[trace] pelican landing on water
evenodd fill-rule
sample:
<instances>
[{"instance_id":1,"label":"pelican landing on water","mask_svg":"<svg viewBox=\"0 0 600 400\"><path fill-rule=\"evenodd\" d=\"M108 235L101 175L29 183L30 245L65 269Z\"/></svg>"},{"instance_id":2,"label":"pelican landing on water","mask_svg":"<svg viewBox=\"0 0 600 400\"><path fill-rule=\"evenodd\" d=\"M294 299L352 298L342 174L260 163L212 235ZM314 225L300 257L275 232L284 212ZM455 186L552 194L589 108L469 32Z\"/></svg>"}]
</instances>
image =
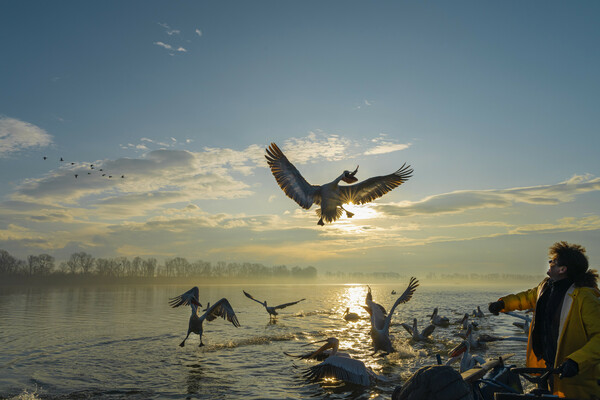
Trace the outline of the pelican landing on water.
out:
<instances>
[{"instance_id":1,"label":"pelican landing on water","mask_svg":"<svg viewBox=\"0 0 600 400\"><path fill-rule=\"evenodd\" d=\"M349 219L354 215L343 208L343 204L351 203L361 205L375 200L405 182L412 176L413 170L410 166L405 164L395 172L389 175L373 177L359 183L348 186L338 186L340 180L350 184L359 181L355 176L358 170L358 166L353 172L347 170L331 182L321 185L310 185L274 142L266 150L266 156L267 162L277 182L286 195L295 201L304 209L309 209L313 203L322 206L316 211L320 218L317 225L324 225L325 222L330 223L341 217L344 211Z\"/></svg>"},{"instance_id":2,"label":"pelican landing on water","mask_svg":"<svg viewBox=\"0 0 600 400\"><path fill-rule=\"evenodd\" d=\"M306 299L304 299L304 298L294 302L286 303L275 306L269 306L267 305L267 301L262 302L256 299L250 294L244 291L243 292L246 297L257 302L258 303L264 306L266 310L270 316L270 319L274 318L279 314L275 311L278 309L282 309L289 306L296 304Z\"/></svg>"},{"instance_id":3,"label":"pelican landing on water","mask_svg":"<svg viewBox=\"0 0 600 400\"><path fill-rule=\"evenodd\" d=\"M204 346L202 341L203 327L203 320L212 321L218 317L222 317L232 323L235 327L239 327L240 325L233 309L227 299L223 298L211 306L209 302L204 313L200 316L198 312L198 307L202 307L198 300L199 294L198 286L193 288L184 293L169 300L169 304L174 308L183 305L190 305L192 312L189 320L188 331L186 336L179 346L184 347L186 341L191 333L199 334L200 340L199 346Z\"/></svg>"},{"instance_id":4,"label":"pelican landing on water","mask_svg":"<svg viewBox=\"0 0 600 400\"><path fill-rule=\"evenodd\" d=\"M373 343L374 351L371 355L375 355L379 351L384 351L383 356L395 351L392 345L389 335L389 330L393 314L397 306L410 300L419 284L418 280L411 276L408 286L402 295L398 297L388 314L385 316L385 309L380 305L372 301L372 297L370 291L368 292L366 301L367 305L366 308L370 315L371 321L371 335Z\"/></svg>"}]
</instances>

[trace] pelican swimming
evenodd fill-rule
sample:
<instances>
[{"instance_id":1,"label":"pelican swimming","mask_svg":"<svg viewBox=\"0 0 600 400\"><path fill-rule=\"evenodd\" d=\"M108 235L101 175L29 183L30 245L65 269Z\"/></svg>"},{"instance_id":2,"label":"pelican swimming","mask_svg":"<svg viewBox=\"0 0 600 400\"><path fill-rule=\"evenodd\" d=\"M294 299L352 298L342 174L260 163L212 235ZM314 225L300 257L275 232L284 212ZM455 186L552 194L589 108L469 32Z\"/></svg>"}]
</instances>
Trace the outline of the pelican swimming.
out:
<instances>
[{"instance_id":1,"label":"pelican swimming","mask_svg":"<svg viewBox=\"0 0 600 400\"><path fill-rule=\"evenodd\" d=\"M472 316L475 317L480 318L484 317L484 314L480 307L478 305L476 310L473 310Z\"/></svg>"},{"instance_id":2,"label":"pelican swimming","mask_svg":"<svg viewBox=\"0 0 600 400\"><path fill-rule=\"evenodd\" d=\"M478 329L478 325L477 323L473 321L469 321L469 314L465 313L463 317L459 320L455 321L461 325L462 329L464 330L468 329L469 326L472 326L473 329Z\"/></svg>"},{"instance_id":3,"label":"pelican swimming","mask_svg":"<svg viewBox=\"0 0 600 400\"><path fill-rule=\"evenodd\" d=\"M244 291L243 292L246 297L257 302L258 303L264 306L266 310L270 316L270 319L275 317L279 314L275 311L278 309L282 309L289 306L296 304L301 301L306 300L304 298L297 301L278 305L276 306L269 306L267 305L267 301L262 302L256 299L250 294Z\"/></svg>"},{"instance_id":4,"label":"pelican swimming","mask_svg":"<svg viewBox=\"0 0 600 400\"><path fill-rule=\"evenodd\" d=\"M309 209L313 203L322 206L316 211L319 218L318 225L324 225L324 222L330 223L338 219L345 212L347 217L351 218L354 214L344 209L343 204L350 203L361 205L375 200L405 182L412 176L413 170L406 163L394 173L388 175L373 177L351 186L338 186L340 180L350 184L359 181L355 176L358 170L358 166L353 172L347 170L331 182L323 185L310 185L274 142L266 150L266 158L269 166L278 184L285 194L296 202L304 209Z\"/></svg>"},{"instance_id":5,"label":"pelican swimming","mask_svg":"<svg viewBox=\"0 0 600 400\"><path fill-rule=\"evenodd\" d=\"M182 294L173 298L169 299L169 304L174 308L183 305L185 306L190 305L192 310L191 315L189 320L188 331L186 336L179 346L184 348L185 342L191 333L199 334L200 340L199 346L204 346L202 341L203 327L203 320L212 321L218 317L222 317L232 323L235 327L239 327L240 325L233 309L227 299L223 298L211 306L207 303L207 308L203 314L199 317L198 308L203 306L198 302L199 292L198 286L193 288Z\"/></svg>"},{"instance_id":6,"label":"pelican swimming","mask_svg":"<svg viewBox=\"0 0 600 400\"><path fill-rule=\"evenodd\" d=\"M405 323L401 324L409 334L411 334L413 340L418 341L425 341L429 340L428 336L429 337L435 329L435 325L431 324L426 327L423 331L419 331L417 325L417 319L414 317L412 326Z\"/></svg>"},{"instance_id":7,"label":"pelican swimming","mask_svg":"<svg viewBox=\"0 0 600 400\"><path fill-rule=\"evenodd\" d=\"M389 337L389 330L393 314L397 306L410 300L417 287L419 284L417 278L411 277L408 286L402 295L395 302L387 316L384 314L385 310L381 311L382 307L372 301L369 295L367 295L367 304L370 310L371 324L371 335L373 343L374 351L371 355L375 355L379 350L384 352L383 356L395 351Z\"/></svg>"},{"instance_id":8,"label":"pelican swimming","mask_svg":"<svg viewBox=\"0 0 600 400\"><path fill-rule=\"evenodd\" d=\"M509 312L505 312L505 314L510 315L512 316L523 320L523 322L513 322L512 324L517 327L521 329L524 333L528 333L529 332L530 324L532 320L528 315L523 315L510 311Z\"/></svg>"},{"instance_id":9,"label":"pelican swimming","mask_svg":"<svg viewBox=\"0 0 600 400\"><path fill-rule=\"evenodd\" d=\"M343 317L346 321L351 322L352 322L356 321L360 319L360 316L356 313L351 313L349 312L350 308L348 307L345 311L343 315Z\"/></svg>"},{"instance_id":10,"label":"pelican swimming","mask_svg":"<svg viewBox=\"0 0 600 400\"><path fill-rule=\"evenodd\" d=\"M383 378L378 376L361 361L353 358L349 355L344 353L338 353L339 341L337 338L328 338L328 339L312 343L326 342L327 343L306 358L307 359L315 359L324 352L329 351L329 355L320 363L309 368L304 375L307 379L314 380L320 380L324 378L334 378L349 383L365 386L369 386L374 382L378 380L383 380Z\"/></svg>"},{"instance_id":11,"label":"pelican swimming","mask_svg":"<svg viewBox=\"0 0 600 400\"><path fill-rule=\"evenodd\" d=\"M455 362L460 358L460 363L459 370L461 373L473 368L478 364L485 364L485 359L478 355L474 355L470 354L471 346L470 342L465 340L452 350L450 351L449 356L451 357L445 365L449 365Z\"/></svg>"},{"instance_id":12,"label":"pelican swimming","mask_svg":"<svg viewBox=\"0 0 600 400\"><path fill-rule=\"evenodd\" d=\"M449 325L449 319L446 317L441 317L438 313L438 307L434 308L433 312L430 317L431 318L431 322L433 325L445 327Z\"/></svg>"}]
</instances>

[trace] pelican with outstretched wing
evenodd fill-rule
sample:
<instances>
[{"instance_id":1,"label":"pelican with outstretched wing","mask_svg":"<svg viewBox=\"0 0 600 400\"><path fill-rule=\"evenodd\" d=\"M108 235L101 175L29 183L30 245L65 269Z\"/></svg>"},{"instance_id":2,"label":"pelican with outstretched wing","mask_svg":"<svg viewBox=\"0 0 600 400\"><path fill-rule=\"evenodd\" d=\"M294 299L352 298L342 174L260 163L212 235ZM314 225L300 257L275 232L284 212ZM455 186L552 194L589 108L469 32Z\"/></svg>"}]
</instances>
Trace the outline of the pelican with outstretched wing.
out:
<instances>
[{"instance_id":1,"label":"pelican with outstretched wing","mask_svg":"<svg viewBox=\"0 0 600 400\"><path fill-rule=\"evenodd\" d=\"M401 324L405 329L411 336L414 341L425 341L429 340L429 336L431 335L435 328L434 324L429 325L421 331L418 328L417 323L417 319L414 317L412 326L408 324L404 323Z\"/></svg>"},{"instance_id":2,"label":"pelican with outstretched wing","mask_svg":"<svg viewBox=\"0 0 600 400\"><path fill-rule=\"evenodd\" d=\"M317 225L324 225L325 222L330 223L338 219L345 212L350 219L354 214L344 209L343 204L351 203L361 205L375 200L405 182L412 176L413 170L410 166L405 164L395 172L388 175L373 177L350 186L339 186L340 180L350 184L359 181L355 176L358 170L358 166L353 172L346 170L332 182L321 185L310 185L274 142L266 150L266 156L267 162L278 184L285 194L296 202L304 209L309 209L314 203L322 207L316 210L320 218Z\"/></svg>"},{"instance_id":3,"label":"pelican with outstretched wing","mask_svg":"<svg viewBox=\"0 0 600 400\"><path fill-rule=\"evenodd\" d=\"M303 375L310 380L320 380L326 378L334 378L349 383L367 386L378 380L385 380L377 375L361 361L353 358L348 354L338 352L339 342L338 338L328 338L328 339L312 343L326 342L327 343L311 354L300 357L306 359L320 359L325 354L329 354L322 362L309 368Z\"/></svg>"},{"instance_id":4,"label":"pelican with outstretched wing","mask_svg":"<svg viewBox=\"0 0 600 400\"><path fill-rule=\"evenodd\" d=\"M186 292L169 300L169 304L174 308L184 305L185 306L190 305L192 310L191 315L189 320L188 331L186 336L179 346L183 347L190 334L194 333L198 334L200 338L200 342L199 346L204 346L202 341L203 327L203 320L212 321L219 317L227 320L232 323L235 327L239 327L240 325L232 307L226 298L223 298L211 306L209 302L204 314L199 315L199 307L202 307L198 300L199 292L198 287L194 287Z\"/></svg>"},{"instance_id":5,"label":"pelican with outstretched wing","mask_svg":"<svg viewBox=\"0 0 600 400\"><path fill-rule=\"evenodd\" d=\"M304 298L297 301L293 302L286 303L275 306L269 306L267 305L267 301L262 302L256 299L250 294L244 291L243 292L246 297L257 302L258 303L264 306L270 317L270 319L275 318L278 314L276 310L285 308L286 307L296 304L306 299L304 299Z\"/></svg>"},{"instance_id":6,"label":"pelican with outstretched wing","mask_svg":"<svg viewBox=\"0 0 600 400\"><path fill-rule=\"evenodd\" d=\"M367 305L370 309L371 323L371 335L373 343L374 351L371 355L375 355L379 351L383 351L385 355L395 351L392 345L389 335L389 330L393 314L397 306L410 300L419 284L418 279L411 277L408 285L403 294L399 297L397 299L387 315L386 314L382 320L381 306L375 303L367 297Z\"/></svg>"}]
</instances>

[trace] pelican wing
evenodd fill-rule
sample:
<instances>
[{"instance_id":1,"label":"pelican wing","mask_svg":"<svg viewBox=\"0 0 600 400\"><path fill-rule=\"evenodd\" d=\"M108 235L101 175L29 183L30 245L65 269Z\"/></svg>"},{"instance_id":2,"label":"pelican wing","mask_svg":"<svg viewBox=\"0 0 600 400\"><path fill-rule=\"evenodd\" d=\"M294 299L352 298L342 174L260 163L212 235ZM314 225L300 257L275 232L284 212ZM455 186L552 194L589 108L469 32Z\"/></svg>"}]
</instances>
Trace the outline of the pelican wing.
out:
<instances>
[{"instance_id":1,"label":"pelican wing","mask_svg":"<svg viewBox=\"0 0 600 400\"><path fill-rule=\"evenodd\" d=\"M320 204L320 186L310 185L304 178L296 168L287 158L275 143L272 143L266 150L266 156L267 162L278 184L285 194L296 202L305 209L309 209L313 203Z\"/></svg>"},{"instance_id":2,"label":"pelican wing","mask_svg":"<svg viewBox=\"0 0 600 400\"><path fill-rule=\"evenodd\" d=\"M202 306L199 302L199 291L198 287L193 287L193 288L182 294L178 296L169 299L169 305L174 308L183 305L188 306L186 305L191 305Z\"/></svg>"},{"instance_id":3,"label":"pelican wing","mask_svg":"<svg viewBox=\"0 0 600 400\"><path fill-rule=\"evenodd\" d=\"M347 186L340 186L339 189L344 203L363 204L370 202L382 196L400 185L406 181L412 176L413 170L410 166L405 164L395 172L391 174L383 176L373 177L353 185Z\"/></svg>"},{"instance_id":4,"label":"pelican wing","mask_svg":"<svg viewBox=\"0 0 600 400\"><path fill-rule=\"evenodd\" d=\"M431 324L430 324L423 330L422 334L425 338L426 337L430 336L435 329L435 325Z\"/></svg>"},{"instance_id":5,"label":"pelican wing","mask_svg":"<svg viewBox=\"0 0 600 400\"><path fill-rule=\"evenodd\" d=\"M255 301L260 304L264 306L264 303L256 299L250 294L244 291L243 292L247 298L248 297L250 299Z\"/></svg>"},{"instance_id":6,"label":"pelican wing","mask_svg":"<svg viewBox=\"0 0 600 400\"><path fill-rule=\"evenodd\" d=\"M306 299L304 299L304 298L297 301L283 304L272 307L275 309L281 309L298 303Z\"/></svg>"},{"instance_id":7,"label":"pelican wing","mask_svg":"<svg viewBox=\"0 0 600 400\"><path fill-rule=\"evenodd\" d=\"M403 326L408 333L412 336L413 334L413 330L412 326L409 325L405 323L400 324Z\"/></svg>"},{"instance_id":8,"label":"pelican wing","mask_svg":"<svg viewBox=\"0 0 600 400\"><path fill-rule=\"evenodd\" d=\"M408 285L404 292L395 302L385 320L384 328L388 330L391 322L391 319L396 307L400 304L404 303L410 300L416 289L419 285L419 281L415 277L411 277Z\"/></svg>"},{"instance_id":9,"label":"pelican wing","mask_svg":"<svg viewBox=\"0 0 600 400\"><path fill-rule=\"evenodd\" d=\"M346 357L334 356L329 358L317 365L309 368L304 375L307 379L314 380L320 380L324 378L334 378L345 382L367 386L371 385L371 380L376 378L375 374L371 371L367 369L362 361Z\"/></svg>"},{"instance_id":10,"label":"pelican wing","mask_svg":"<svg viewBox=\"0 0 600 400\"><path fill-rule=\"evenodd\" d=\"M232 307L226 298L222 298L209 308L207 309L206 314L206 320L211 321L219 317L225 319L232 323L235 327L239 327L240 325L234 311Z\"/></svg>"}]
</instances>

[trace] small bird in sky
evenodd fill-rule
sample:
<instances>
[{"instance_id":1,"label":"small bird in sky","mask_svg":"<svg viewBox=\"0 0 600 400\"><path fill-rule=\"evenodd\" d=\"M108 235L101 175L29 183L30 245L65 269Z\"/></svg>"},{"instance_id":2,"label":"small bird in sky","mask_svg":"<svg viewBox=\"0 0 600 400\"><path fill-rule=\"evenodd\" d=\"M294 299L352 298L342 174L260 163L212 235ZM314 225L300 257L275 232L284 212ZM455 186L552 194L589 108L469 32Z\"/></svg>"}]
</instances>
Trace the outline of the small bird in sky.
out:
<instances>
[{"instance_id":1,"label":"small bird in sky","mask_svg":"<svg viewBox=\"0 0 600 400\"><path fill-rule=\"evenodd\" d=\"M347 170L331 182L321 185L310 185L274 142L266 150L266 156L267 162L278 184L285 194L299 204L302 208L309 209L313 203L322 206L316 211L319 218L318 225L322 225L336 221L345 212L350 219L354 214L343 208L343 204L351 203L361 205L375 200L405 182L412 176L413 170L410 166L405 164L395 172L389 175L373 177L359 183L348 186L339 186L340 180L350 184L358 181L356 175L358 168L351 172Z\"/></svg>"}]
</instances>

